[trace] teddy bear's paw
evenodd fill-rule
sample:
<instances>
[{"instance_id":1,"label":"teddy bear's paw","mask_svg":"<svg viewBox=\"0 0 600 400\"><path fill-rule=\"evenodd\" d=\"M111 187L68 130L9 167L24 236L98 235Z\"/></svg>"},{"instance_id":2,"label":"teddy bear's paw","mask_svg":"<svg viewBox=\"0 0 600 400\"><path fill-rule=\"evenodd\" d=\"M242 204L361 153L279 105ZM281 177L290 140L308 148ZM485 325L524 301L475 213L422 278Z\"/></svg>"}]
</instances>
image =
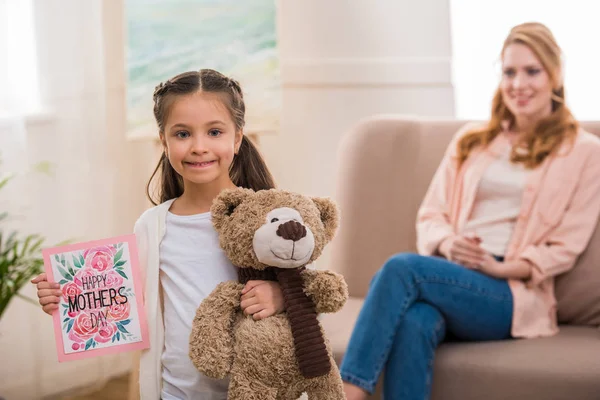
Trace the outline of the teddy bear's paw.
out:
<instances>
[{"instance_id":1,"label":"teddy bear's paw","mask_svg":"<svg viewBox=\"0 0 600 400\"><path fill-rule=\"evenodd\" d=\"M305 270L305 293L314 301L317 313L333 313L339 311L344 305L348 297L348 287L342 275L336 273L331 271L311 270Z\"/></svg>"}]
</instances>

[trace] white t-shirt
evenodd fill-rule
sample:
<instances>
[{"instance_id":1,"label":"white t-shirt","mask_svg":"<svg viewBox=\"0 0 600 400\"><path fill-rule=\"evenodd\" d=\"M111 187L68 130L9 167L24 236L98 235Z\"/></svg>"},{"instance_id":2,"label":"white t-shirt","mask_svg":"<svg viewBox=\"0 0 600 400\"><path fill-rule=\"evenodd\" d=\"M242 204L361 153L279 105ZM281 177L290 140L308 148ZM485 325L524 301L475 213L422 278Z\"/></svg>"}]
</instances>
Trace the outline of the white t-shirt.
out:
<instances>
[{"instance_id":1,"label":"white t-shirt","mask_svg":"<svg viewBox=\"0 0 600 400\"><path fill-rule=\"evenodd\" d=\"M237 272L220 247L217 233L212 225L209 213L186 216L179 216L168 212L166 219L166 231L160 246L160 281L163 293L164 309L165 344L161 359L163 368L162 373L163 386L161 396L163 400L197 399L208 400L225 400L228 387L228 380L215 380L202 375L195 367L189 357L189 340L192 324L197 308L204 298L208 296L219 283L228 280L237 280Z\"/></svg>"},{"instance_id":2,"label":"white t-shirt","mask_svg":"<svg viewBox=\"0 0 600 400\"><path fill-rule=\"evenodd\" d=\"M520 213L523 193L530 170L525 168L522 164L515 164L510 161L511 146L507 145L501 157L492 162L483 175L479 184L470 217L462 233L466 235L477 235L482 239L481 247L492 254L499 256L504 256L518 217Z\"/></svg>"}]
</instances>

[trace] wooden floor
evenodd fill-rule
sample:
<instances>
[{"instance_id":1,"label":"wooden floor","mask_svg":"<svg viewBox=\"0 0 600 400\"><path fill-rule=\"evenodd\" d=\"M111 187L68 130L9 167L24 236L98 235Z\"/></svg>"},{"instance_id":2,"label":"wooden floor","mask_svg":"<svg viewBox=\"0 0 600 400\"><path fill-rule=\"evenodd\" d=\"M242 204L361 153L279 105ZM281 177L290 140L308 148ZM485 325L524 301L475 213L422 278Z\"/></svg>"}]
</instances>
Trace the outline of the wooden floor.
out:
<instances>
[{"instance_id":1,"label":"wooden floor","mask_svg":"<svg viewBox=\"0 0 600 400\"><path fill-rule=\"evenodd\" d=\"M79 390L72 395L55 397L44 399L47 400L128 400L129 392L129 375L127 374L122 376L114 378L108 382L104 387L93 392Z\"/></svg>"}]
</instances>

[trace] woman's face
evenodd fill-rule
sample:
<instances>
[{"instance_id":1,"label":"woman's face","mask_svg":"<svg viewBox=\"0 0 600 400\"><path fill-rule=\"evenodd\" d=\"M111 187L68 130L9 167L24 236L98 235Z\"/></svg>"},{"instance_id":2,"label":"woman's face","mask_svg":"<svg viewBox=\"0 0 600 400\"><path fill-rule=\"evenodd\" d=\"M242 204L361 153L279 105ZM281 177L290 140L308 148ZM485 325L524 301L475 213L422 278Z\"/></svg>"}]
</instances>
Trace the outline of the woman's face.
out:
<instances>
[{"instance_id":1,"label":"woman's face","mask_svg":"<svg viewBox=\"0 0 600 400\"><path fill-rule=\"evenodd\" d=\"M515 43L508 46L503 53L502 66L502 78L500 86L504 103L517 120L525 120L533 122L550 114L552 109L551 101L552 91L552 83L549 75L538 58L530 48L523 44Z\"/></svg>"}]
</instances>

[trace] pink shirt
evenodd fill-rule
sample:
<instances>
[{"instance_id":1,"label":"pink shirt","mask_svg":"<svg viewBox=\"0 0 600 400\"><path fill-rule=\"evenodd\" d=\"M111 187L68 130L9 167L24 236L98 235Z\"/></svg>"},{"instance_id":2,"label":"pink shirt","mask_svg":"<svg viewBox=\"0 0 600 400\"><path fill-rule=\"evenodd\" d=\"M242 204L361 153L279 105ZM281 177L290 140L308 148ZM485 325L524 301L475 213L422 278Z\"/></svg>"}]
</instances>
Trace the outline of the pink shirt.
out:
<instances>
[{"instance_id":1,"label":"pink shirt","mask_svg":"<svg viewBox=\"0 0 600 400\"><path fill-rule=\"evenodd\" d=\"M531 262L534 266L531 279L527 282L512 279L508 281L514 300L512 331L513 337L532 337L549 336L558 332L554 291L554 277L573 268L577 257L584 251L595 228L600 214L600 138L580 129L574 141L564 143L555 156L546 158L544 162L529 174L523 196L521 210L505 255L506 262L521 258ZM417 216L417 251L423 255L433 255L442 241L449 236L461 233L472 211L476 192L481 178L487 167L500 156L508 140L504 134L499 134L487 148L474 150L459 170L456 158L456 144L459 138L474 126L470 124L460 130L452 140L423 200Z\"/></svg>"}]
</instances>

